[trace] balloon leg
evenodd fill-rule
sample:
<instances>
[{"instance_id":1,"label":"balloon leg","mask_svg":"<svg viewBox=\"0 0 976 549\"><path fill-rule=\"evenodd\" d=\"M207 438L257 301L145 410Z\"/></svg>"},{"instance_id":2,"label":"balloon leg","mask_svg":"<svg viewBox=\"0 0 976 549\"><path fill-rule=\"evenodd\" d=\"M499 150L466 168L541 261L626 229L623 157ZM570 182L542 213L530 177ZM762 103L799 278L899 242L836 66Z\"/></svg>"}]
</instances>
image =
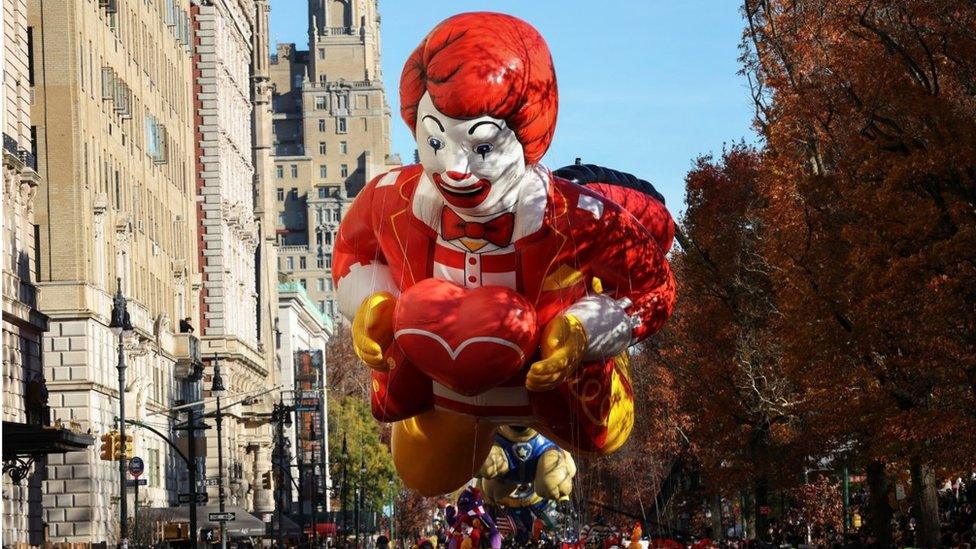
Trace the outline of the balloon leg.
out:
<instances>
[{"instance_id":1,"label":"balloon leg","mask_svg":"<svg viewBox=\"0 0 976 549\"><path fill-rule=\"evenodd\" d=\"M394 424L391 443L394 464L405 485L429 497L454 491L469 481L483 464L491 447L495 426L489 423L481 422L470 416L439 410L432 410Z\"/></svg>"}]
</instances>

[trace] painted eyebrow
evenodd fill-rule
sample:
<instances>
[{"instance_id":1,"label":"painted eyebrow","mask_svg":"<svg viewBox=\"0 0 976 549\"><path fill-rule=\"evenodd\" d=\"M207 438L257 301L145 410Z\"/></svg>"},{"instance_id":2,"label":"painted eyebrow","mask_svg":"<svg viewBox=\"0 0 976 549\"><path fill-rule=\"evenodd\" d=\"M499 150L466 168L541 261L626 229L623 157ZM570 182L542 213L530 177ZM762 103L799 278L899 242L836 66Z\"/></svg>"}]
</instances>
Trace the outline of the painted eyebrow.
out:
<instances>
[{"instance_id":1,"label":"painted eyebrow","mask_svg":"<svg viewBox=\"0 0 976 549\"><path fill-rule=\"evenodd\" d=\"M469 135L473 135L474 130L479 126L485 124L490 124L495 126L500 131L502 130L501 126L494 122L490 121L481 121L473 125L472 125L468 132Z\"/></svg>"},{"instance_id":2,"label":"painted eyebrow","mask_svg":"<svg viewBox=\"0 0 976 549\"><path fill-rule=\"evenodd\" d=\"M428 118L434 121L438 126L443 133L445 130L441 122L435 117L431 115L425 115L421 120L428 119Z\"/></svg>"}]
</instances>

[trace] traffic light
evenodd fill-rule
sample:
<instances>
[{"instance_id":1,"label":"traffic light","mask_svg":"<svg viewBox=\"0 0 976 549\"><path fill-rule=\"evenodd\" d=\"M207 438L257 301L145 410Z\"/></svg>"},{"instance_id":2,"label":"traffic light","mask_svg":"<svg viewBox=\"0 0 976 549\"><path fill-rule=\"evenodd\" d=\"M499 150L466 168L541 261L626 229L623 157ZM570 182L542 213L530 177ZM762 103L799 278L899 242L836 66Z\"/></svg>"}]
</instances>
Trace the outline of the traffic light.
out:
<instances>
[{"instance_id":1,"label":"traffic light","mask_svg":"<svg viewBox=\"0 0 976 549\"><path fill-rule=\"evenodd\" d=\"M115 440L114 451L113 453L115 462L116 461L120 460L123 452L127 460L133 457L134 453L133 436L127 434L125 437L124 446L122 440L118 436Z\"/></svg>"},{"instance_id":2,"label":"traffic light","mask_svg":"<svg viewBox=\"0 0 976 549\"><path fill-rule=\"evenodd\" d=\"M273 488L272 473L271 471L268 471L262 474L262 487L267 490L271 490Z\"/></svg>"},{"instance_id":3,"label":"traffic light","mask_svg":"<svg viewBox=\"0 0 976 549\"><path fill-rule=\"evenodd\" d=\"M118 432L114 430L100 436L102 443L100 450L100 459L107 461L114 461L116 441L118 436Z\"/></svg>"}]
</instances>

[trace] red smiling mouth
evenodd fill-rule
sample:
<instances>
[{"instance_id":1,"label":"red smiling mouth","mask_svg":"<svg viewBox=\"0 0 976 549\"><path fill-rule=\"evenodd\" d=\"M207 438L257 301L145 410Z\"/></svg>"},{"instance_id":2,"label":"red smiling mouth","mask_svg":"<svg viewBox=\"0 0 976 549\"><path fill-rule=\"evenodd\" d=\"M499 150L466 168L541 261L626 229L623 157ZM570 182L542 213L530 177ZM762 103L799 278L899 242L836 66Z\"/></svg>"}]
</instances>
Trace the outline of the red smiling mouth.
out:
<instances>
[{"instance_id":1,"label":"red smiling mouth","mask_svg":"<svg viewBox=\"0 0 976 549\"><path fill-rule=\"evenodd\" d=\"M459 187L447 184L439 173L434 173L432 177L435 183L446 200L452 205L459 208L472 208L477 206L484 201L491 189L491 182L485 179L479 179L474 183L470 185Z\"/></svg>"}]
</instances>

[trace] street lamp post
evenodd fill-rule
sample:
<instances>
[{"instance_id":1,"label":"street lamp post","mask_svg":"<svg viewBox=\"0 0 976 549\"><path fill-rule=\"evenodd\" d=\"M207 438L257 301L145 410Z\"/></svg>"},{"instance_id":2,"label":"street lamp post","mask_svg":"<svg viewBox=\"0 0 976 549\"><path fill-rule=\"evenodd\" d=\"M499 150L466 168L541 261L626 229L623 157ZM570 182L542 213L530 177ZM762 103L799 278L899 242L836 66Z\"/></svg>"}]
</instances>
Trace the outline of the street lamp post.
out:
<instances>
[{"instance_id":1,"label":"street lamp post","mask_svg":"<svg viewBox=\"0 0 976 549\"><path fill-rule=\"evenodd\" d=\"M218 445L217 449L218 453L218 491L219 511L222 515L225 511L225 491L223 477L222 422L221 397L225 394L226 390L220 372L218 357L214 356L214 372L212 380L211 394L216 397L216 413L215 417L216 421ZM220 520L220 539L221 549L226 549L226 521Z\"/></svg>"},{"instance_id":2,"label":"street lamp post","mask_svg":"<svg viewBox=\"0 0 976 549\"><path fill-rule=\"evenodd\" d=\"M342 516L342 545L345 546L345 542L348 535L347 512L347 495L348 491L347 472L348 455L346 434L343 432L341 457L342 463L341 498Z\"/></svg>"},{"instance_id":3,"label":"street lamp post","mask_svg":"<svg viewBox=\"0 0 976 549\"><path fill-rule=\"evenodd\" d=\"M314 546L318 547L317 520L318 480L316 468L316 445L315 441L316 433L313 425L310 430L309 436L312 450L310 462L311 492L309 499L310 503L310 511L312 515L311 523L312 527L311 542Z\"/></svg>"},{"instance_id":4,"label":"street lamp post","mask_svg":"<svg viewBox=\"0 0 976 549\"><path fill-rule=\"evenodd\" d=\"M362 508L363 498L365 491L364 481L366 469L365 466L365 452L361 452L361 462L360 466L357 491L355 495L356 499L355 506L355 533L356 547L359 547L361 524L360 515Z\"/></svg>"},{"instance_id":5,"label":"street lamp post","mask_svg":"<svg viewBox=\"0 0 976 549\"><path fill-rule=\"evenodd\" d=\"M272 418L277 424L278 429L277 452L277 457L279 465L279 473L281 481L276 486L278 503L277 507L278 521L278 545L280 549L284 549L283 528L283 514L285 503L285 484L290 472L290 462L285 457L285 453L284 432L286 420L290 417L289 413L284 405L283 396L279 393L279 403L275 405Z\"/></svg>"},{"instance_id":6,"label":"street lamp post","mask_svg":"<svg viewBox=\"0 0 976 549\"><path fill-rule=\"evenodd\" d=\"M133 332L126 300L122 293L121 284L121 279L117 277L117 291L113 301L113 306L109 328L118 339L118 360L117 365L119 389L119 446L120 450L118 459L120 486L120 525L119 546L125 549L128 545L127 502L126 485L126 461L125 414L125 373L124 338L130 336Z\"/></svg>"}]
</instances>

